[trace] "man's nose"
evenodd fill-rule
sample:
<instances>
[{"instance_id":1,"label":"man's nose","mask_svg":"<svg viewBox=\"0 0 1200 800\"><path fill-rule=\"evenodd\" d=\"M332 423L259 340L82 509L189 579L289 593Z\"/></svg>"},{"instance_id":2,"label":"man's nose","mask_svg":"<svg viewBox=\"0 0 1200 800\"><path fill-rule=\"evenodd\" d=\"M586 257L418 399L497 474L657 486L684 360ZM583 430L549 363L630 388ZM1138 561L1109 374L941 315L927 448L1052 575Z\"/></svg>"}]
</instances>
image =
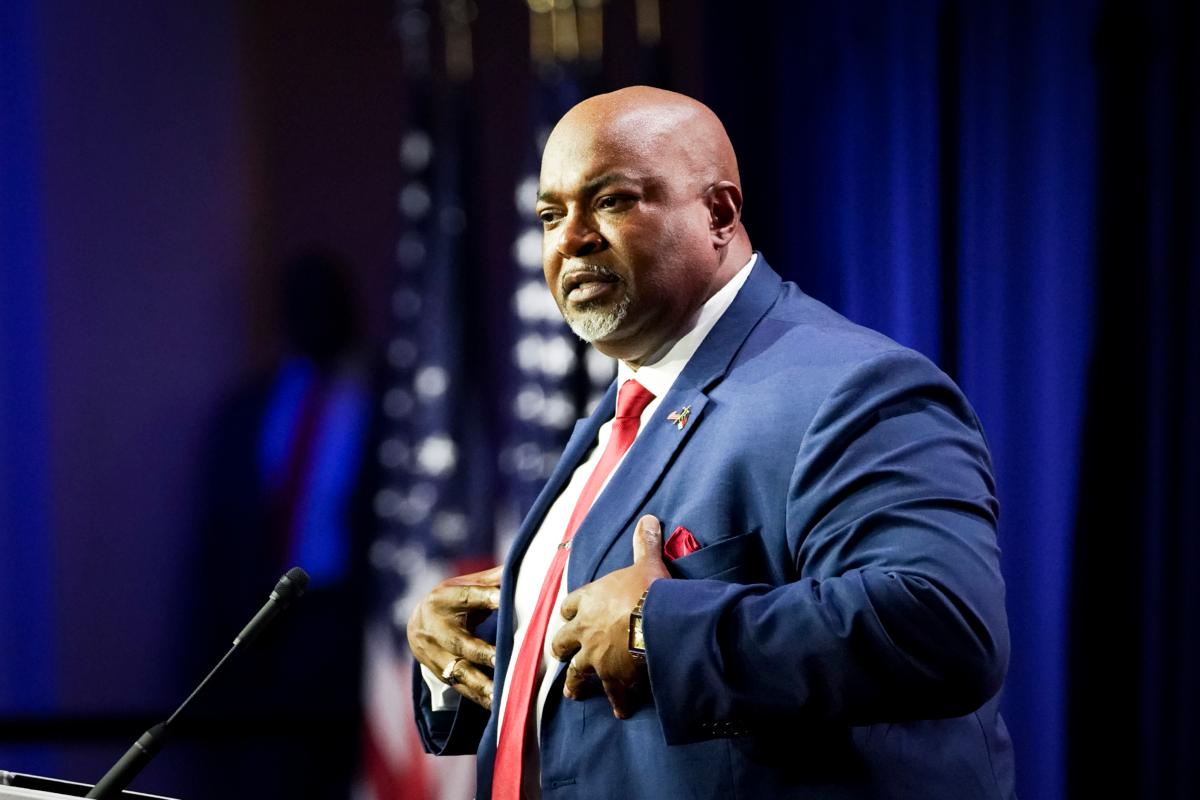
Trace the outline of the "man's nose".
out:
<instances>
[{"instance_id":1,"label":"man's nose","mask_svg":"<svg viewBox=\"0 0 1200 800\"><path fill-rule=\"evenodd\" d=\"M595 227L588 215L576 212L568 215L563 221L557 246L559 253L565 257L578 257L590 255L603 247L604 241Z\"/></svg>"}]
</instances>

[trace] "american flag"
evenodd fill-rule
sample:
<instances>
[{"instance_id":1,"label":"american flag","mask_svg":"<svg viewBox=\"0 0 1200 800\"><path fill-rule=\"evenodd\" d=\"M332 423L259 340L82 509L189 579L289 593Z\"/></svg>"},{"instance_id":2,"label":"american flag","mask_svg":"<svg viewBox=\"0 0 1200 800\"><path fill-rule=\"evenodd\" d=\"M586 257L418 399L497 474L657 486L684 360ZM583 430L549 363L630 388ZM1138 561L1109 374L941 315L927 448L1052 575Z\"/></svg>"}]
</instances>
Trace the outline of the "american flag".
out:
<instances>
[{"instance_id":1,"label":"american flag","mask_svg":"<svg viewBox=\"0 0 1200 800\"><path fill-rule=\"evenodd\" d=\"M595 405L615 376L615 362L580 341L566 326L544 281L541 256L542 230L535 214L541 151L555 121L582 97L578 81L567 70L544 68L537 72L531 129L533 135L516 188L513 257L515 278L512 307L514 333L506 392L510 400L499 455L496 534L500 553L505 553L523 517L552 471L575 421Z\"/></svg>"},{"instance_id":2,"label":"american flag","mask_svg":"<svg viewBox=\"0 0 1200 800\"><path fill-rule=\"evenodd\" d=\"M472 758L435 759L423 753L413 720L410 688L412 660L406 645L404 627L414 602L445 577L495 563L488 503L493 472L486 463L488 450L471 407L473 384L464 358L465 332L456 309L467 220L461 193L466 102L462 83L434 74L430 38L434 13L422 0L401 0L395 21L403 44L407 114L398 154L402 174L396 200L402 228L395 250L395 280L391 303L393 333L387 347L388 380L382 397L383 417L377 455L382 479L373 501L378 531L370 551L373 604L366 626L364 664L364 769L357 796L365 800L464 798L474 795Z\"/></svg>"},{"instance_id":3,"label":"american flag","mask_svg":"<svg viewBox=\"0 0 1200 800\"><path fill-rule=\"evenodd\" d=\"M563 322L541 276L541 231L534 214L541 147L553 121L581 97L577 82L562 68L538 70L528 148L514 193L510 323L505 331L484 331L488 346L479 346L478 320L460 311L464 288L481 267L471 262L464 244L472 222L466 211L466 165L470 164L469 52L455 63L453 47L469 46L470 11L464 3L399 0L397 22L404 49L406 124L399 149L402 178L396 199L403 229L397 243L392 336L387 349L388 382L382 399L384 420L377 455L383 480L373 500L378 531L370 550L374 603L366 626L364 670L364 769L356 795L359 800L464 799L474 795L474 763L470 757L437 758L424 754L414 726L411 696L412 661L403 629L415 602L446 577L499 564L523 516L557 460L574 421L601 395L615 374L615 365L578 341ZM447 74L432 68L430 30L447 33ZM507 351L508 359L498 378L480 362L481 354Z\"/></svg>"}]
</instances>

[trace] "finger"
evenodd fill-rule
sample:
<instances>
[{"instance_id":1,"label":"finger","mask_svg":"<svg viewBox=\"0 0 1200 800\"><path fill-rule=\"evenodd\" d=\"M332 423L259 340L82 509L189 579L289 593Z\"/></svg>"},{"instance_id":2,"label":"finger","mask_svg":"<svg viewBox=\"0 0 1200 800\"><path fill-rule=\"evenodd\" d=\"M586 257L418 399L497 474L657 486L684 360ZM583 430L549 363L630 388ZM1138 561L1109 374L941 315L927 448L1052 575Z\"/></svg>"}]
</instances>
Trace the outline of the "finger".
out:
<instances>
[{"instance_id":1,"label":"finger","mask_svg":"<svg viewBox=\"0 0 1200 800\"><path fill-rule=\"evenodd\" d=\"M465 660L459 660L451 672L452 687L461 695L483 707L490 710L492 703L493 682L486 674Z\"/></svg>"},{"instance_id":2,"label":"finger","mask_svg":"<svg viewBox=\"0 0 1200 800\"><path fill-rule=\"evenodd\" d=\"M457 616L439 613L437 609L423 611L420 605L409 621L406 632L410 650L422 662L434 670L437 666L434 661L440 664L454 657L462 657L478 665L494 666L495 646L473 635L459 623Z\"/></svg>"},{"instance_id":3,"label":"finger","mask_svg":"<svg viewBox=\"0 0 1200 800\"><path fill-rule=\"evenodd\" d=\"M583 590L582 588L568 594L564 599L560 607L560 614L565 620L570 621L576 617L583 595Z\"/></svg>"},{"instance_id":4,"label":"finger","mask_svg":"<svg viewBox=\"0 0 1200 800\"><path fill-rule=\"evenodd\" d=\"M568 664L565 677L563 695L569 699L581 699L586 696L594 675L590 668L579 666L573 658Z\"/></svg>"},{"instance_id":5,"label":"finger","mask_svg":"<svg viewBox=\"0 0 1200 800\"><path fill-rule=\"evenodd\" d=\"M433 671L440 673L441 666L447 658L452 658L454 654L447 652L441 642L448 637L445 632L447 628L446 622L437 615L428 612L424 603L417 605L406 627L406 636L410 650L419 661Z\"/></svg>"},{"instance_id":6,"label":"finger","mask_svg":"<svg viewBox=\"0 0 1200 800\"><path fill-rule=\"evenodd\" d=\"M626 686L615 680L603 680L602 683L604 691L613 709L614 715L619 719L627 719L632 712L630 705L627 700L627 695Z\"/></svg>"},{"instance_id":7,"label":"finger","mask_svg":"<svg viewBox=\"0 0 1200 800\"><path fill-rule=\"evenodd\" d=\"M473 635L471 630L464 627L458 615L450 613L430 614L430 619L415 632L410 627L409 634L410 647L416 639L421 649L445 651L455 656L460 656L480 665L492 665L495 649L492 644Z\"/></svg>"},{"instance_id":8,"label":"finger","mask_svg":"<svg viewBox=\"0 0 1200 800\"><path fill-rule=\"evenodd\" d=\"M639 519L633 538L633 552L634 562L638 563L651 558L662 561L662 538L661 525L658 519L652 515L645 515Z\"/></svg>"},{"instance_id":9,"label":"finger","mask_svg":"<svg viewBox=\"0 0 1200 800\"><path fill-rule=\"evenodd\" d=\"M495 666L495 649L494 645L472 636L457 635L442 645L449 651L477 665Z\"/></svg>"},{"instance_id":10,"label":"finger","mask_svg":"<svg viewBox=\"0 0 1200 800\"><path fill-rule=\"evenodd\" d=\"M577 631L577 626L568 623L558 630L551 642L551 650L554 657L561 661L565 661L573 657L582 646Z\"/></svg>"},{"instance_id":11,"label":"finger","mask_svg":"<svg viewBox=\"0 0 1200 800\"><path fill-rule=\"evenodd\" d=\"M496 610L499 606L500 590L498 586L460 585L449 584L438 587L431 593L436 604L452 613L461 613L478 609Z\"/></svg>"},{"instance_id":12,"label":"finger","mask_svg":"<svg viewBox=\"0 0 1200 800\"><path fill-rule=\"evenodd\" d=\"M477 580L480 585L485 586L500 587L503 565L498 565L490 569L477 574Z\"/></svg>"},{"instance_id":13,"label":"finger","mask_svg":"<svg viewBox=\"0 0 1200 800\"><path fill-rule=\"evenodd\" d=\"M455 658L454 654L444 651L439 648L430 646L412 647L410 639L410 649L417 661L436 675L440 676L447 662Z\"/></svg>"},{"instance_id":14,"label":"finger","mask_svg":"<svg viewBox=\"0 0 1200 800\"><path fill-rule=\"evenodd\" d=\"M444 583L447 585L461 585L500 586L503 565L498 565L489 569L465 575L448 578Z\"/></svg>"}]
</instances>

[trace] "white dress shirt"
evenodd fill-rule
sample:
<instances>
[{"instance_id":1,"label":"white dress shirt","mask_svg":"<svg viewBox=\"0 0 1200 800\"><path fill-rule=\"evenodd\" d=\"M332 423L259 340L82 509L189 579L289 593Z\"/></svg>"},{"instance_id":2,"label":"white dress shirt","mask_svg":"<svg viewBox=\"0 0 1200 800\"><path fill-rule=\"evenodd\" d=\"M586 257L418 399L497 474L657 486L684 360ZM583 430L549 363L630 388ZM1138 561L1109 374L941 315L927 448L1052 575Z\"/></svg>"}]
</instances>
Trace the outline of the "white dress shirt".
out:
<instances>
[{"instance_id":1,"label":"white dress shirt","mask_svg":"<svg viewBox=\"0 0 1200 800\"><path fill-rule=\"evenodd\" d=\"M588 456L574 471L567 485L550 507L522 559L515 588L515 614L516 632L505 685L509 687L515 665L547 572L584 486L606 448L611 433L612 419L601 426L595 443ZM618 362L618 386L633 377L655 396L640 415L639 434L650 424L666 424L666 419L657 419L661 401L705 338L727 309L746 280L756 260L756 254L701 307L688 331L670 347L666 354L652 364L644 364L635 370L624 362ZM555 635L565 622L560 613L552 613L548 624L538 678L540 682L535 709L535 728L540 734L542 712L553 681L542 679L548 671L556 670L559 662L551 653L551 644ZM459 695L431 670L422 666L423 677L433 696L433 710L446 710L455 706ZM567 593L567 573L565 568L554 607L559 609ZM505 722L505 708L509 693L505 692L501 698L500 713L501 727ZM597 494L598 498L620 466L618 461Z\"/></svg>"}]
</instances>

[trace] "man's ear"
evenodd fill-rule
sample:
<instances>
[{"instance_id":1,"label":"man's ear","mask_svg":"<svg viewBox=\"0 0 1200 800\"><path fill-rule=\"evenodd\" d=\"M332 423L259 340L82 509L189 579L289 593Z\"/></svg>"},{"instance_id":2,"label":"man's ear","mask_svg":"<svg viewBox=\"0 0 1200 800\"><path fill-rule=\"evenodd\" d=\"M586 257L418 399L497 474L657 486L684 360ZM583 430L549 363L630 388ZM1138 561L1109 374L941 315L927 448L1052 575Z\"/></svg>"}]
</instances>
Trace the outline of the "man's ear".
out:
<instances>
[{"instance_id":1,"label":"man's ear","mask_svg":"<svg viewBox=\"0 0 1200 800\"><path fill-rule=\"evenodd\" d=\"M742 195L739 187L731 181L718 181L708 191L709 199L710 231L715 247L721 248L729 244L738 231L742 206Z\"/></svg>"}]
</instances>

